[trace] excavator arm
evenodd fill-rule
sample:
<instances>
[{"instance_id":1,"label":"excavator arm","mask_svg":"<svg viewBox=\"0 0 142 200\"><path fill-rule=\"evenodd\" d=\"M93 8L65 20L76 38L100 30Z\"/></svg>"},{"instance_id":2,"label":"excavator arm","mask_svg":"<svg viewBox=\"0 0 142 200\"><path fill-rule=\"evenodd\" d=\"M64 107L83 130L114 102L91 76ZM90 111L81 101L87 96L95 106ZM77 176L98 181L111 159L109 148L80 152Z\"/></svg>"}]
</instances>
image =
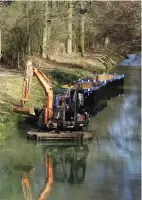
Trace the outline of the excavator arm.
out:
<instances>
[{"instance_id":1,"label":"excavator arm","mask_svg":"<svg viewBox=\"0 0 142 200\"><path fill-rule=\"evenodd\" d=\"M46 100L45 107L44 118L45 116L45 124L49 124L48 123L51 119L53 115L53 90L51 82L43 72L34 67L34 62L33 64L32 60L30 60L26 62L25 73L23 84L22 97L21 101L20 99L20 104L19 106L15 106L13 107L13 111L20 113L29 114L31 114L30 110L34 110L33 109L24 107L24 104L29 100L31 88L33 75L35 75L45 91Z\"/></svg>"}]
</instances>

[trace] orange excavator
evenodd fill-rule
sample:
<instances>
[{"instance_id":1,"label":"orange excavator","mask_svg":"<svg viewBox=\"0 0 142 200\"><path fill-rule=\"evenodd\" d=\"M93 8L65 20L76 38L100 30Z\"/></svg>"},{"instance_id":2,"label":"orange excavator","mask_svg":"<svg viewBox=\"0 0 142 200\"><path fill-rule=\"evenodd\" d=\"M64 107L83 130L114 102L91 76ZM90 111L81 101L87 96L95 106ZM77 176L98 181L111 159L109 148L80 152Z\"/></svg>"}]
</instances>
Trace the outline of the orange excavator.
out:
<instances>
[{"instance_id":1,"label":"orange excavator","mask_svg":"<svg viewBox=\"0 0 142 200\"><path fill-rule=\"evenodd\" d=\"M54 91L52 84L49 78L40 70L36 68L36 66L32 60L28 60L26 63L24 81L23 86L22 99L20 100L20 104L13 107L13 111L19 113L21 113L27 115L34 115L38 117L38 122L37 124L39 129L41 129L46 128L48 131L53 130L59 130L57 131L64 130L81 130L88 125L89 117L86 111L85 112L84 99L84 94L82 90L77 88L71 89L66 89L65 88L63 92L60 92ZM29 100L33 75L35 75L42 86L45 92L45 95L46 99L44 108L38 109L40 108L32 107L26 107L25 104Z\"/></svg>"}]
</instances>

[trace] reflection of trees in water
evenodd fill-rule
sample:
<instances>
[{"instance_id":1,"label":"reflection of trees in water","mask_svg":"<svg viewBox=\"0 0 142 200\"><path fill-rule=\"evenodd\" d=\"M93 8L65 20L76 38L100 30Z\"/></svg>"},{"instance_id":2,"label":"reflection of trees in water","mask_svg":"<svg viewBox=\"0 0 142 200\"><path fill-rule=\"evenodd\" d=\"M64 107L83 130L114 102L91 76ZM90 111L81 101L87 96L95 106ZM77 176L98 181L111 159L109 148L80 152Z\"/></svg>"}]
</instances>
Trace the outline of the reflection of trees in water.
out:
<instances>
[{"instance_id":1,"label":"reflection of trees in water","mask_svg":"<svg viewBox=\"0 0 142 200\"><path fill-rule=\"evenodd\" d=\"M94 120L96 124L94 126L98 123L99 124L97 128L95 127L98 132L96 133L104 132L104 136L109 135L108 140L99 140L98 144L97 144L99 155L103 155L102 157L106 157L104 161L100 156L96 157L102 161L96 163L97 169L94 175L96 180L97 178L101 184L96 183L96 191L95 195L96 199L109 199L138 199L140 196L140 133L140 88L139 71L132 70L127 73L127 77L125 81L125 88L126 88L124 97L117 98L112 100L108 102L108 107L103 112L100 117ZM106 198L104 197L106 193Z\"/></svg>"},{"instance_id":2,"label":"reflection of trees in water","mask_svg":"<svg viewBox=\"0 0 142 200\"><path fill-rule=\"evenodd\" d=\"M90 125L90 129L95 129L97 133L97 136L101 136L106 137L104 136L118 137L118 138L126 136L128 137L133 136L140 136L140 105L141 101L140 86L140 81L139 77L140 75L140 70L130 70L122 68L118 68L116 72L120 74L125 73L125 78L124 82L125 88L124 96L118 97L115 98L109 101L107 107L97 116L95 116L95 118L91 120Z\"/></svg>"},{"instance_id":3,"label":"reflection of trees in water","mask_svg":"<svg viewBox=\"0 0 142 200\"><path fill-rule=\"evenodd\" d=\"M114 68L112 71L117 73L119 74L123 74L125 75L124 84L125 89L125 93L129 94L132 93L133 88L135 90L140 90L141 86L140 88L141 84L141 68L139 67L116 67L118 68Z\"/></svg>"},{"instance_id":4,"label":"reflection of trees in water","mask_svg":"<svg viewBox=\"0 0 142 200\"><path fill-rule=\"evenodd\" d=\"M132 199L137 199L137 197L140 197L140 176L138 179L137 175L137 171L132 171L132 166L130 162L122 159L113 158L109 157L111 158L107 158L104 162L103 158L100 162L96 162L97 167L93 174L94 178L94 184L92 188L95 188L95 197L96 199L107 200L112 200L117 199L115 200L125 199L123 200ZM134 160L130 161L133 162L133 166L135 165ZM137 190L137 194L135 194L136 192Z\"/></svg>"},{"instance_id":5,"label":"reflection of trees in water","mask_svg":"<svg viewBox=\"0 0 142 200\"><path fill-rule=\"evenodd\" d=\"M123 102L119 108L119 114L117 117L117 119L113 120L111 124L109 124L109 131L111 135L114 135L118 137L119 139L121 136L121 140L124 137L130 138L134 137L138 135L140 135L140 110L138 106L138 96L134 94L126 96L125 97L123 101Z\"/></svg>"},{"instance_id":6,"label":"reflection of trees in water","mask_svg":"<svg viewBox=\"0 0 142 200\"><path fill-rule=\"evenodd\" d=\"M133 69L129 67L124 67L126 68L121 67L123 68L119 68L119 70L124 72L125 74L125 94L123 102L121 105L120 110L120 115L121 115L118 121L122 123L121 125L121 127L123 123L124 132L129 131L131 135L131 129L134 130L138 125L140 121L140 108L141 94L140 89L141 91L140 83L141 85L141 70L140 68L136 69ZM130 130L126 130L126 128L128 129ZM122 132L122 127L121 130Z\"/></svg>"},{"instance_id":7,"label":"reflection of trees in water","mask_svg":"<svg viewBox=\"0 0 142 200\"><path fill-rule=\"evenodd\" d=\"M110 137L111 138L115 138L115 139L112 143L114 151L114 154L118 156L127 157L131 156L131 154L138 154L140 137L141 137L141 122L140 107L139 102L140 104L140 99L139 86L137 82L133 82L134 84L132 85L128 84L130 87L129 89L123 98L121 104L118 105L119 107L114 118L108 123L108 130ZM134 144L138 142L138 146ZM127 87L127 79L126 81L126 85ZM114 105L117 106L117 105L118 104ZM131 73L129 72L132 75Z\"/></svg>"}]
</instances>

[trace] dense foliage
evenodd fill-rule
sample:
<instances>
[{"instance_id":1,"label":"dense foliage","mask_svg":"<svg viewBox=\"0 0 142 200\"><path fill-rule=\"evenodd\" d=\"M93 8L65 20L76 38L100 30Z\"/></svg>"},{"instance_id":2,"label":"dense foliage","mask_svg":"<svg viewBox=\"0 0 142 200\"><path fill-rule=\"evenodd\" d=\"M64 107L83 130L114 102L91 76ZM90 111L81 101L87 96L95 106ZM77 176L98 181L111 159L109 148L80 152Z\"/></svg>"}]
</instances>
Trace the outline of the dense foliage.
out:
<instances>
[{"instance_id":1,"label":"dense foliage","mask_svg":"<svg viewBox=\"0 0 142 200\"><path fill-rule=\"evenodd\" d=\"M23 60L27 54L37 54L42 56L43 48L47 50L47 57L54 58L58 55L62 55L67 52L68 38L70 33L68 32L69 24L70 23L72 30L71 36L72 40L71 42L73 52L80 52L81 44L80 38L84 36L84 48L85 52L96 51L101 51L116 52L123 55L131 51L138 51L140 44L140 2L136 1L85 1L44 1L8 1L11 3L0 3L0 18L1 40L2 57L4 60L17 61L17 56ZM84 28L84 33L80 32L82 28ZM71 9L69 12L69 6ZM70 19L68 18L70 13ZM82 22L84 19L84 25ZM45 45L42 43L48 43Z\"/></svg>"}]
</instances>

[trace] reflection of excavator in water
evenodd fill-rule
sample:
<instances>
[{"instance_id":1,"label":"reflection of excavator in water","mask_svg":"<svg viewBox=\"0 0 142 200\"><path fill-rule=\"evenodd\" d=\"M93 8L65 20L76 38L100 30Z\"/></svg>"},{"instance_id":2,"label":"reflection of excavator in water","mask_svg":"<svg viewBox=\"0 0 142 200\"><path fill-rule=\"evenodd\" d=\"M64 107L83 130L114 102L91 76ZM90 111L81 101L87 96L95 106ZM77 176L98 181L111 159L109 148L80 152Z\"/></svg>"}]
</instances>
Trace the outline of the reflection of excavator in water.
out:
<instances>
[{"instance_id":1,"label":"reflection of excavator in water","mask_svg":"<svg viewBox=\"0 0 142 200\"><path fill-rule=\"evenodd\" d=\"M54 182L62 182L77 183L81 183L84 181L86 169L86 162L89 151L88 145L74 146L48 146L44 145L43 147L45 152L46 150L50 155L52 159L53 172L54 178Z\"/></svg>"},{"instance_id":2,"label":"reflection of excavator in water","mask_svg":"<svg viewBox=\"0 0 142 200\"><path fill-rule=\"evenodd\" d=\"M49 131L52 130L59 130L57 131L70 129L71 130L80 130L88 125L88 122L89 118L87 112L85 112L84 99L84 95L82 90L80 89L69 89L61 93L57 93L53 91L52 83L51 82L49 78L40 70L34 67L34 63L30 60L31 61L27 61L26 65L24 81L23 88L23 93L22 98L20 102L20 105L16 106L13 107L13 111L17 112L18 113L22 113L28 115L36 115L38 118L38 127L41 129L46 127ZM24 105L29 99L30 92L32 80L33 75L35 75L45 91L46 100L44 109L41 109L25 107Z\"/></svg>"},{"instance_id":3,"label":"reflection of excavator in water","mask_svg":"<svg viewBox=\"0 0 142 200\"><path fill-rule=\"evenodd\" d=\"M84 145L80 146L61 148L56 148L56 152L55 153L53 148L53 151L51 153L53 161L54 179L55 181L64 182L68 182L73 184L76 183L83 183L84 181L86 170L86 162L89 150L87 145Z\"/></svg>"},{"instance_id":4,"label":"reflection of excavator in water","mask_svg":"<svg viewBox=\"0 0 142 200\"><path fill-rule=\"evenodd\" d=\"M53 171L52 160L48 153L46 151L45 155L45 159L44 157L45 162L46 174L46 182L43 189L40 193L38 197L35 199L40 200L46 200L50 194L52 189L53 179ZM33 169L33 166L32 168L28 166L17 166L13 169L16 171L18 170L25 172L25 171L29 173L23 174L22 181L22 185L24 197L25 200L33 200L33 199L30 183L30 176L31 176L30 174ZM22 169L25 168L24 170Z\"/></svg>"},{"instance_id":5,"label":"reflection of excavator in water","mask_svg":"<svg viewBox=\"0 0 142 200\"><path fill-rule=\"evenodd\" d=\"M36 199L39 200L44 200L48 198L51 192L52 188L53 182L60 182L60 183L64 182L68 182L74 184L83 183L84 181L86 169L86 162L89 150L87 145L83 145L83 146L60 147L54 146L55 147L44 146L45 150L44 151L44 157L46 172L46 182L43 189L40 193ZM35 169L35 168L28 166L19 166L19 165L14 167L15 171L19 170L22 171L23 175L22 180L22 185L24 197L25 200L32 200L33 198L30 182L31 177L33 176L32 174ZM37 179L41 177L35 177ZM27 172L24 174L25 170Z\"/></svg>"}]
</instances>

